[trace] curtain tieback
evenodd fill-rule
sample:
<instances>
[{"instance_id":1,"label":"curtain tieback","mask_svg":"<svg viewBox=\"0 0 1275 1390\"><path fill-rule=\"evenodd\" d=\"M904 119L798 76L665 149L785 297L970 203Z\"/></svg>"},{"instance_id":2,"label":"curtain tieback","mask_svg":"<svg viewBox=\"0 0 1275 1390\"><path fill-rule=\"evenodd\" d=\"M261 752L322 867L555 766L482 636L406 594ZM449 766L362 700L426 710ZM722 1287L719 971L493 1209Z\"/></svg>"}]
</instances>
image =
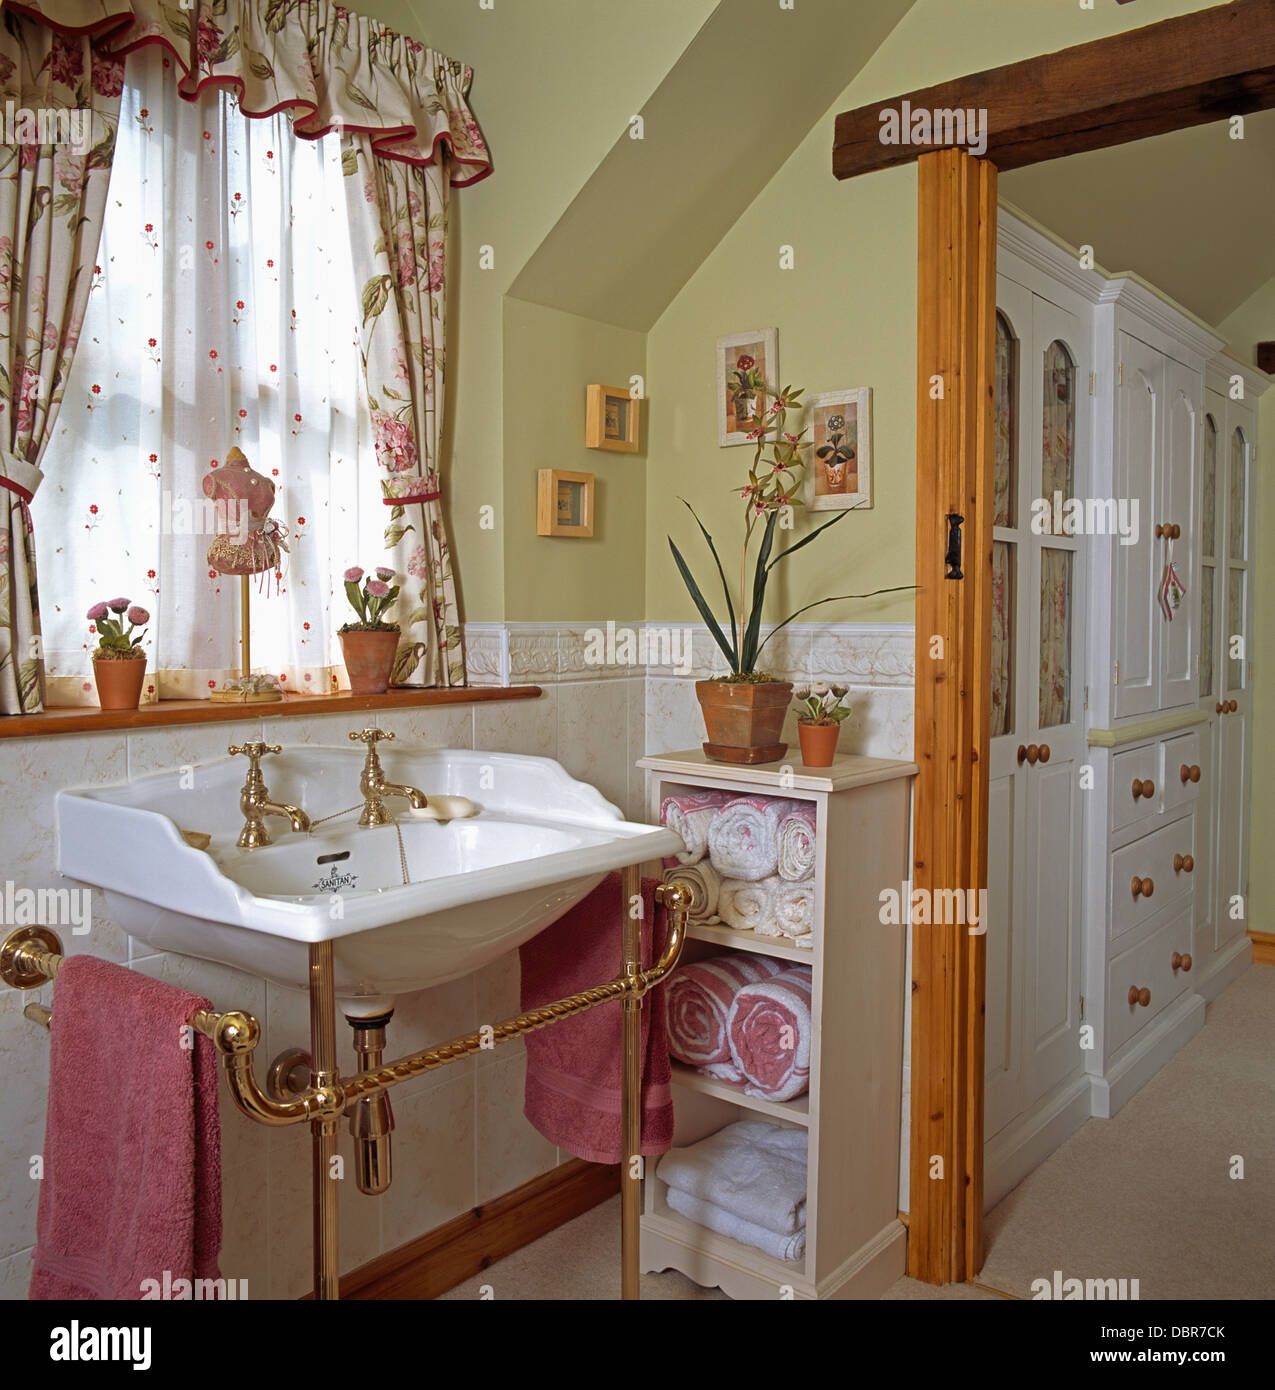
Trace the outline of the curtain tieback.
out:
<instances>
[{"instance_id":1,"label":"curtain tieback","mask_svg":"<svg viewBox=\"0 0 1275 1390\"><path fill-rule=\"evenodd\" d=\"M44 476L39 468L7 450L0 449L0 487L16 494L23 503L30 503Z\"/></svg>"}]
</instances>

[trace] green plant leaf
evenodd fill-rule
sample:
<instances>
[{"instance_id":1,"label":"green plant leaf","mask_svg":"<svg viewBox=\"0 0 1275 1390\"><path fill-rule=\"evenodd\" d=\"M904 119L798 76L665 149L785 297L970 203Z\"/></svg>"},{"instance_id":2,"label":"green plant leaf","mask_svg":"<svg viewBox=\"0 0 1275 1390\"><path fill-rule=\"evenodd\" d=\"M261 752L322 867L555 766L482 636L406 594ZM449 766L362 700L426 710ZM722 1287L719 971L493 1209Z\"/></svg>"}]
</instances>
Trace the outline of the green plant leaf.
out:
<instances>
[{"instance_id":1,"label":"green plant leaf","mask_svg":"<svg viewBox=\"0 0 1275 1390\"><path fill-rule=\"evenodd\" d=\"M351 581L345 581L344 586L349 601L361 619L366 622L367 618L362 593L357 584Z\"/></svg>"},{"instance_id":2,"label":"green plant leaf","mask_svg":"<svg viewBox=\"0 0 1275 1390\"><path fill-rule=\"evenodd\" d=\"M680 574L687 589L710 633L729 663L732 673L739 671L738 653L729 645L682 556L676 545L671 538L668 538L671 551Z\"/></svg>"},{"instance_id":3,"label":"green plant leaf","mask_svg":"<svg viewBox=\"0 0 1275 1390\"><path fill-rule=\"evenodd\" d=\"M684 499L680 499L686 505L701 531L715 560L722 585L731 625L731 650L737 652L739 643L736 616L730 591L723 565L712 538L691 504Z\"/></svg>"},{"instance_id":4,"label":"green plant leaf","mask_svg":"<svg viewBox=\"0 0 1275 1390\"><path fill-rule=\"evenodd\" d=\"M768 574L768 563L779 513L773 510L769 515L759 549L755 568L751 606L748 626L743 638L740 674L751 674L755 669L757 656L760 650L758 640Z\"/></svg>"},{"instance_id":5,"label":"green plant leaf","mask_svg":"<svg viewBox=\"0 0 1275 1390\"><path fill-rule=\"evenodd\" d=\"M771 561L769 568L773 569L780 561L809 543L825 530L841 521L852 510L857 509L864 504L857 504L841 511L829 521L821 525L797 542L787 547Z\"/></svg>"},{"instance_id":6,"label":"green plant leaf","mask_svg":"<svg viewBox=\"0 0 1275 1390\"><path fill-rule=\"evenodd\" d=\"M776 626L761 643L757 654L775 634L802 614L814 608L830 602L860 599L893 592L899 592L915 590L915 584L884 588L861 594L854 594L835 596L816 601L799 609Z\"/></svg>"}]
</instances>

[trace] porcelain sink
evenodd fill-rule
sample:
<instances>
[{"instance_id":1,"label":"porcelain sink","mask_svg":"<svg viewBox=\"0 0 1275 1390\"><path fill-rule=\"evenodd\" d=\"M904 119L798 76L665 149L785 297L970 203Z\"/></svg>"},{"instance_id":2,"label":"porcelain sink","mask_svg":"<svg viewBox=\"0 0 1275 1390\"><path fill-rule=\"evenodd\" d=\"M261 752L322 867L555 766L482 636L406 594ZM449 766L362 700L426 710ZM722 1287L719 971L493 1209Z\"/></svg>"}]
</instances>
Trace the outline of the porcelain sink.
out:
<instances>
[{"instance_id":1,"label":"porcelain sink","mask_svg":"<svg viewBox=\"0 0 1275 1390\"><path fill-rule=\"evenodd\" d=\"M396 742L379 748L388 780L474 802L476 815L443 823L413 818L402 800L389 803L399 824L359 828L361 748L293 747L264 760L262 769L272 800L302 807L316 824L304 835L274 816L266 822L274 843L247 851L236 848L246 759L231 757L139 778L124 785L64 790L58 794L59 866L64 875L103 888L113 922L155 949L216 961L280 984L305 987L308 943L333 940L337 1002L348 1016L369 1016L390 1007L395 995L443 983L481 967L529 939L572 907L612 870L661 858L684 848L678 835L658 827L626 822L618 809L551 759L465 750L416 750ZM206 850L187 845L183 831L212 835Z\"/></svg>"}]
</instances>

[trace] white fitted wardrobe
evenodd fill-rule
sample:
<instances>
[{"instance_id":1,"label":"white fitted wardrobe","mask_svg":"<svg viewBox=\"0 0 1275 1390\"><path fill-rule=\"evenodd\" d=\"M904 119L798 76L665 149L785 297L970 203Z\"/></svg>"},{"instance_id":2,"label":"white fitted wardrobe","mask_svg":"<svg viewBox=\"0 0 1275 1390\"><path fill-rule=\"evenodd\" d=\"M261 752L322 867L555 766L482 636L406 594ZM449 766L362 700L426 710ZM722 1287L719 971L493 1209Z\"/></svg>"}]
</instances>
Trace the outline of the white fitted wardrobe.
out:
<instances>
[{"instance_id":1,"label":"white fitted wardrobe","mask_svg":"<svg viewBox=\"0 0 1275 1390\"><path fill-rule=\"evenodd\" d=\"M1255 407L1266 377L1221 355L1222 339L1133 276L1107 280L1036 228L1002 208L999 218L986 1021L985 1192L989 1207L1091 1115L1110 1116L1202 1025L1205 1001L1231 981L1252 957L1241 909L1246 891L1248 795L1250 580Z\"/></svg>"}]
</instances>

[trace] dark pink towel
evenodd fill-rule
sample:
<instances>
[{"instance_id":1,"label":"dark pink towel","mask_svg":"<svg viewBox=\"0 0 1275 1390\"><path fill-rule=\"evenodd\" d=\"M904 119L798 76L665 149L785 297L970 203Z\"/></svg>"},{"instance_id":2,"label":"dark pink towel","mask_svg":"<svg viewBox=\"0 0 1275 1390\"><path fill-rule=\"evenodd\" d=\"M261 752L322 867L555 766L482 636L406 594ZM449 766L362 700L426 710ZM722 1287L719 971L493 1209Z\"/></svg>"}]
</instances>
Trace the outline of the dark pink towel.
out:
<instances>
[{"instance_id":1,"label":"dark pink towel","mask_svg":"<svg viewBox=\"0 0 1275 1390\"><path fill-rule=\"evenodd\" d=\"M92 956L74 956L59 969L54 989L49 1095L31 1299L140 1299L145 1279L215 1279L221 1239L220 1136L215 1048L207 1038L184 1028L187 1017L210 1004L201 997Z\"/></svg>"},{"instance_id":2,"label":"dark pink towel","mask_svg":"<svg viewBox=\"0 0 1275 1390\"><path fill-rule=\"evenodd\" d=\"M616 1000L527 1035L525 1116L552 1143L586 1161L609 1164L622 1162L621 1091L622 1003ZM555 923L521 947L521 1007L526 1011L612 980L622 969L620 874L614 873ZM642 1153L659 1155L671 1148L673 1129L671 1079L662 988L647 994L642 1014L643 1072ZM643 879L643 964L650 965L663 946L665 928L663 910L657 916L654 901L655 880Z\"/></svg>"}]
</instances>

